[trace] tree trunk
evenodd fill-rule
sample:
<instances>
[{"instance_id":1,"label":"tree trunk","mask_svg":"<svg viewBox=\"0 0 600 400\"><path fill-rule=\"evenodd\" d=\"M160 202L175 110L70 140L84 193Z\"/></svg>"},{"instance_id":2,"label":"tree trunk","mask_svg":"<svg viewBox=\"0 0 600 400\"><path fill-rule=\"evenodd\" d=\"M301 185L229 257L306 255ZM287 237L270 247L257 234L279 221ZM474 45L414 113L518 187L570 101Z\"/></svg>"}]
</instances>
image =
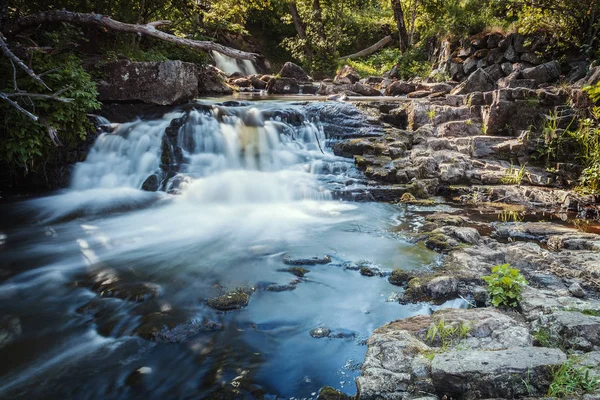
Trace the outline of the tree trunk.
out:
<instances>
[{"instance_id":1,"label":"tree trunk","mask_svg":"<svg viewBox=\"0 0 600 400\"><path fill-rule=\"evenodd\" d=\"M391 2L395 20L398 28L399 33L399 37L400 49L403 54L408 48L408 35L405 22L404 14L400 0L391 0Z\"/></svg>"},{"instance_id":2,"label":"tree trunk","mask_svg":"<svg viewBox=\"0 0 600 400\"><path fill-rule=\"evenodd\" d=\"M41 24L56 22L66 22L75 24L100 26L107 29L119 32L142 34L153 38L207 52L212 51L216 51L236 59L241 59L256 60L262 57L258 54L246 52L221 45L217 43L209 41L200 41L183 38L160 31L156 27L170 24L170 21L156 21L143 25L129 24L114 20L109 17L97 14L89 13L80 13L61 10L62 11L51 11L34 14L21 18L14 24L4 31L8 35L13 35L28 28L36 27Z\"/></svg>"},{"instance_id":3,"label":"tree trunk","mask_svg":"<svg viewBox=\"0 0 600 400\"><path fill-rule=\"evenodd\" d=\"M325 44L326 38L323 20L322 19L322 11L320 3L320 0L313 0L313 17L315 22L316 30L318 36Z\"/></svg>"},{"instance_id":4,"label":"tree trunk","mask_svg":"<svg viewBox=\"0 0 600 400\"><path fill-rule=\"evenodd\" d=\"M304 47L304 51L306 58L311 59L313 58L313 52L310 44L307 38L304 26L300 18L295 1L291 1L289 5L291 14L293 19L294 25L299 37L305 42Z\"/></svg>"},{"instance_id":5,"label":"tree trunk","mask_svg":"<svg viewBox=\"0 0 600 400\"><path fill-rule=\"evenodd\" d=\"M381 48L392 42L392 36L387 36L382 39L373 45L358 52L350 55L345 56L340 58L340 60L349 59L353 59L363 57L367 55L373 54Z\"/></svg>"}]
</instances>

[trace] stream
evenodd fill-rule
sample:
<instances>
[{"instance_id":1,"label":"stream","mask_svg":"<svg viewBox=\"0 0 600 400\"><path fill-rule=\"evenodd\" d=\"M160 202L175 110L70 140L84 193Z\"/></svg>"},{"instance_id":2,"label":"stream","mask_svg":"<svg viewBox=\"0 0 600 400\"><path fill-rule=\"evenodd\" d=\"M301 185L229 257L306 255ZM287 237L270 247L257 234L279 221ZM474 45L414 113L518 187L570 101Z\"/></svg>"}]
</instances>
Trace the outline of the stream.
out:
<instances>
[{"instance_id":1,"label":"stream","mask_svg":"<svg viewBox=\"0 0 600 400\"><path fill-rule=\"evenodd\" d=\"M368 336L378 327L392 320L427 313L439 308L428 304L402 305L396 300L403 289L388 283L386 277L396 266L406 269L433 268L439 260L437 254L395 232L398 225L418 225L422 221L398 205L370 202L355 202L346 194L365 189L367 182L351 161L332 154L331 145L342 138L381 134L378 127L369 125L353 106L336 103L206 101L174 109L165 115L115 125L98 137L85 162L76 165L69 189L36 197L6 198L0 205L0 370L0 398L12 399L239 398L295 399L316 398L319 388L326 385L354 395ZM209 299L240 290L250 294L247 307L224 311L209 306ZM302 278L289 272L290 264L299 264L308 271ZM329 337L311 337L311 330L321 327L331 330ZM359 268L369 266L382 276L361 276ZM327 254L331 261L320 264L305 261L314 257L323 260ZM438 307L462 307L461 299ZM144 185L157 186L157 191L140 190Z\"/></svg>"}]
</instances>

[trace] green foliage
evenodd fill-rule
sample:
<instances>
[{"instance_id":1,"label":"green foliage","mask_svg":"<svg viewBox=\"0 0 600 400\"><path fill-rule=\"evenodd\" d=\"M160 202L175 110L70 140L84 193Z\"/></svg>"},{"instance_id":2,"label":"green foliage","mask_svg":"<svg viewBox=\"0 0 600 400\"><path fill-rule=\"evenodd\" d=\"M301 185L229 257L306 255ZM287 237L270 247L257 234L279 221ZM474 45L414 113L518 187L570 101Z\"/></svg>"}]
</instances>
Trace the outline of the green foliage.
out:
<instances>
[{"instance_id":1,"label":"green foliage","mask_svg":"<svg viewBox=\"0 0 600 400\"><path fill-rule=\"evenodd\" d=\"M373 76L382 75L385 71L390 71L397 62L401 55L400 50L395 48L385 48L372 55L354 60L345 60L339 63L340 68L343 64L347 64L351 66L358 72L360 76Z\"/></svg>"},{"instance_id":2,"label":"green foliage","mask_svg":"<svg viewBox=\"0 0 600 400\"><path fill-rule=\"evenodd\" d=\"M560 398L574 396L580 396L594 391L600 387L600 379L590 375L591 367L578 365L583 359L571 356L567 361L559 367L554 369L553 374L553 380L549 388L548 395L552 397L558 397Z\"/></svg>"},{"instance_id":3,"label":"green foliage","mask_svg":"<svg viewBox=\"0 0 600 400\"><path fill-rule=\"evenodd\" d=\"M505 176L502 177L501 182L504 184L512 184L517 185L521 183L527 172L526 169L526 165L523 165L516 169L512 164L506 171Z\"/></svg>"},{"instance_id":4,"label":"green foliage","mask_svg":"<svg viewBox=\"0 0 600 400\"><path fill-rule=\"evenodd\" d=\"M55 129L62 145L69 149L75 147L94 128L87 117L87 113L100 107L97 97L96 87L82 67L80 59L71 53L54 56L35 54L33 60L34 70L42 72L51 71L43 77L47 85L55 90L67 88L60 96L73 100L65 103L49 99L40 99L24 97L19 99L20 104L40 117L39 122L34 122L22 113L2 102L0 106L2 117L0 131L1 140L0 147L0 159L5 160L11 167L35 169L43 162L53 158L55 147L48 134L49 127ZM46 93L45 89L23 74L19 74L17 82L20 89L32 93ZM1 91L12 92L12 76L8 74L1 77ZM2 70L8 71L11 67L3 60Z\"/></svg>"},{"instance_id":5,"label":"green foliage","mask_svg":"<svg viewBox=\"0 0 600 400\"><path fill-rule=\"evenodd\" d=\"M543 327L532 333L533 338L543 347L553 347L552 344L550 332L547 328L543 328Z\"/></svg>"},{"instance_id":6,"label":"green foliage","mask_svg":"<svg viewBox=\"0 0 600 400\"><path fill-rule=\"evenodd\" d=\"M509 264L503 264L494 266L491 275L482 277L482 278L488 285L488 291L493 305L496 307L503 305L516 308L523 295L521 295L523 286L527 285L528 283L518 269L511 268Z\"/></svg>"},{"instance_id":7,"label":"green foliage","mask_svg":"<svg viewBox=\"0 0 600 400\"><path fill-rule=\"evenodd\" d=\"M446 325L445 320L442 320L430 326L426 334L426 339L431 345L438 341L441 343L442 350L446 351L453 342L457 340L466 338L470 332L472 328L469 323L463 324L462 322L452 325Z\"/></svg>"}]
</instances>

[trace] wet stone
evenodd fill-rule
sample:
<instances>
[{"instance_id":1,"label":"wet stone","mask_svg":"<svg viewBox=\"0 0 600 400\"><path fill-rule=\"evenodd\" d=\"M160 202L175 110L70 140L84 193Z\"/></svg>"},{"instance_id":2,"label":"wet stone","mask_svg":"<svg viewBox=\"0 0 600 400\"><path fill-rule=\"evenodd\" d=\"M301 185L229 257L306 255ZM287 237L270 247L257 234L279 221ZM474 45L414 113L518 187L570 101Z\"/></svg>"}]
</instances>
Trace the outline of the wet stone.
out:
<instances>
[{"instance_id":1,"label":"wet stone","mask_svg":"<svg viewBox=\"0 0 600 400\"><path fill-rule=\"evenodd\" d=\"M211 320L187 319L167 314L157 313L144 317L143 324L134 330L134 333L145 339L163 343L181 343L189 340L203 332L213 332L223 329L222 325Z\"/></svg>"},{"instance_id":2,"label":"wet stone","mask_svg":"<svg viewBox=\"0 0 600 400\"><path fill-rule=\"evenodd\" d=\"M373 269L366 267L362 267L360 270L360 274L364 276L371 277L375 276L376 274L376 273Z\"/></svg>"},{"instance_id":3,"label":"wet stone","mask_svg":"<svg viewBox=\"0 0 600 400\"><path fill-rule=\"evenodd\" d=\"M314 338L322 338L329 337L331 333L330 329L326 327L318 327L311 330L310 330L309 334Z\"/></svg>"},{"instance_id":4,"label":"wet stone","mask_svg":"<svg viewBox=\"0 0 600 400\"><path fill-rule=\"evenodd\" d=\"M388 279L389 282L394 285L400 286L406 283L411 279L412 279L412 275L406 271L400 268L395 268L392 272Z\"/></svg>"},{"instance_id":5,"label":"wet stone","mask_svg":"<svg viewBox=\"0 0 600 400\"><path fill-rule=\"evenodd\" d=\"M249 291L247 290L240 289L208 300L208 305L213 308L222 311L226 311L239 309L248 305L250 297Z\"/></svg>"},{"instance_id":6,"label":"wet stone","mask_svg":"<svg viewBox=\"0 0 600 400\"><path fill-rule=\"evenodd\" d=\"M311 272L308 269L301 267L294 266L286 269L281 269L278 271L284 272L288 272L298 277L304 277L307 273Z\"/></svg>"},{"instance_id":7,"label":"wet stone","mask_svg":"<svg viewBox=\"0 0 600 400\"><path fill-rule=\"evenodd\" d=\"M283 260L284 263L290 265L310 265L327 264L331 262L331 257L327 255L317 255L312 257L308 258L285 256Z\"/></svg>"}]
</instances>

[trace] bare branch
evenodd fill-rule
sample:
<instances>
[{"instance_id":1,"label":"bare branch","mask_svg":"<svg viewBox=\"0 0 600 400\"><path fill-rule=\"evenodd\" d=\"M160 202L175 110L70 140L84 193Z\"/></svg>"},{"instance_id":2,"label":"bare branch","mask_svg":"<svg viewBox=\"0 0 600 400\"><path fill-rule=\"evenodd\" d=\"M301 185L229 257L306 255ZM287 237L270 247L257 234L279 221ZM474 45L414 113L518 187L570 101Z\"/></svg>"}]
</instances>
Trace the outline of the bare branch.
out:
<instances>
[{"instance_id":1,"label":"bare branch","mask_svg":"<svg viewBox=\"0 0 600 400\"><path fill-rule=\"evenodd\" d=\"M54 10L26 16L20 19L11 27L5 32L15 34L25 29L47 23L58 22L66 22L75 24L90 25L95 25L119 32L143 34L153 38L200 50L205 52L216 51L236 59L244 59L255 60L261 58L259 54L246 52L221 45L221 44L209 41L200 41L183 38L155 29L159 26L166 25L169 21L159 21L151 22L145 25L125 23L111 19L110 17L92 13L81 13L62 10Z\"/></svg>"},{"instance_id":2,"label":"bare branch","mask_svg":"<svg viewBox=\"0 0 600 400\"><path fill-rule=\"evenodd\" d=\"M7 98L20 97L25 97L52 100L60 102L68 103L74 100L71 98L59 97L57 93L50 95L33 93L23 92L19 92L15 93L3 93Z\"/></svg>"},{"instance_id":3,"label":"bare branch","mask_svg":"<svg viewBox=\"0 0 600 400\"><path fill-rule=\"evenodd\" d=\"M19 58L9 49L4 37L0 33L0 46L3 52L9 59L15 63L33 79L47 89L51 90L39 76L32 70Z\"/></svg>"},{"instance_id":4,"label":"bare branch","mask_svg":"<svg viewBox=\"0 0 600 400\"><path fill-rule=\"evenodd\" d=\"M23 113L31 119L36 122L37 122L39 118L35 115L28 111L22 107L17 103L8 98L6 94L2 92L0 92L0 99L4 100L5 101L10 105L15 108L19 111Z\"/></svg>"}]
</instances>

